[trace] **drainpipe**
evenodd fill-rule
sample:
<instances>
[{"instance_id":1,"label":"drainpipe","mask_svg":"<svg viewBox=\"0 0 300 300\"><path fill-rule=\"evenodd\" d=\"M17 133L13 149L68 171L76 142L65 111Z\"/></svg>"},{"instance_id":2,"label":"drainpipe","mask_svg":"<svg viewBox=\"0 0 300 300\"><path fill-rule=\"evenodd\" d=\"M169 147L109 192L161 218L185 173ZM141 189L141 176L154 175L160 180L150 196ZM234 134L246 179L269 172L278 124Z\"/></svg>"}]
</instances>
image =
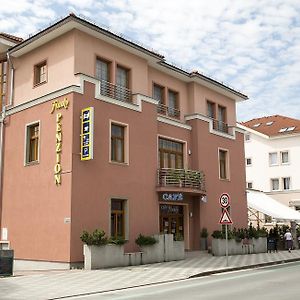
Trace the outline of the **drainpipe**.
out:
<instances>
[{"instance_id":1,"label":"drainpipe","mask_svg":"<svg viewBox=\"0 0 300 300\"><path fill-rule=\"evenodd\" d=\"M7 54L7 59L11 68L11 74L10 83L10 87L9 100L8 107L12 106L13 102L13 95L14 79L14 70L15 70L11 59L8 51Z\"/></svg>"},{"instance_id":2,"label":"drainpipe","mask_svg":"<svg viewBox=\"0 0 300 300\"><path fill-rule=\"evenodd\" d=\"M3 154L4 146L3 148L4 134L4 124L6 113L6 107L4 104L2 107L2 110L0 118L0 231L1 229L0 236L0 241L2 237L2 204L3 186L2 182L3 178Z\"/></svg>"}]
</instances>

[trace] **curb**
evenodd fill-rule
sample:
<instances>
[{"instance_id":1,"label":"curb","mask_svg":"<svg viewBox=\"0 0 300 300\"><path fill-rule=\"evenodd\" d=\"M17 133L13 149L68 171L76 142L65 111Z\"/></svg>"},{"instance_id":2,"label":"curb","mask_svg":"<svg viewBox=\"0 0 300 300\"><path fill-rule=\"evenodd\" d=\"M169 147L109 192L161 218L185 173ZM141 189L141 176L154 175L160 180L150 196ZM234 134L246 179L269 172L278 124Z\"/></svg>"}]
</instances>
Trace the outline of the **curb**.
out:
<instances>
[{"instance_id":1,"label":"curb","mask_svg":"<svg viewBox=\"0 0 300 300\"><path fill-rule=\"evenodd\" d=\"M239 267L232 267L216 270L208 271L193 275L188 277L188 279L196 278L217 274L223 273L236 271L243 270L258 268L267 266L278 265L286 263L295 262L300 261L300 258L294 258L290 259L284 259L279 261L275 261L262 263L252 265L248 265Z\"/></svg>"}]
</instances>

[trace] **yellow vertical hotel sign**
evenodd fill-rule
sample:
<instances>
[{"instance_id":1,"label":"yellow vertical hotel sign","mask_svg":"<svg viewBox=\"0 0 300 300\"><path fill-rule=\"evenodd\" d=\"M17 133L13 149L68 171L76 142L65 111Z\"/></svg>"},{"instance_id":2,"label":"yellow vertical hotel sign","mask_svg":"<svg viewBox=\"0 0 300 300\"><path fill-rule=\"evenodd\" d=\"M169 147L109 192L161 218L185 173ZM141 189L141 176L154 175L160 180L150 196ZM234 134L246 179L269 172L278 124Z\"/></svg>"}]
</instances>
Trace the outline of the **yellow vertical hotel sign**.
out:
<instances>
[{"instance_id":1,"label":"yellow vertical hotel sign","mask_svg":"<svg viewBox=\"0 0 300 300\"><path fill-rule=\"evenodd\" d=\"M81 147L80 145L81 151L81 160L89 160L93 159L93 141L94 113L94 109L93 107L89 107L84 109L81 111Z\"/></svg>"}]
</instances>

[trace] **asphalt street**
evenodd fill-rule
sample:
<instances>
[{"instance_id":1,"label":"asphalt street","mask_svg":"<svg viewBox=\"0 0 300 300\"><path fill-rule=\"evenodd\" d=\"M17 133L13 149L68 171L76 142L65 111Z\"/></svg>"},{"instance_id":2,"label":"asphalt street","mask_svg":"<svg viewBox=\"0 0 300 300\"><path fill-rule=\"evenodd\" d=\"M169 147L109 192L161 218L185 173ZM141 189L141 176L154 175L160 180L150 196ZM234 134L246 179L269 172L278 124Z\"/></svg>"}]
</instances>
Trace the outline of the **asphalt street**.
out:
<instances>
[{"instance_id":1,"label":"asphalt street","mask_svg":"<svg viewBox=\"0 0 300 300\"><path fill-rule=\"evenodd\" d=\"M174 300L191 299L216 300L238 299L249 300L257 299L270 300L284 300L299 299L300 295L300 290L299 286L300 278L300 262L268 267L212 275L205 277L184 280L170 283L149 285L144 287L132 288L117 291L67 298L70 300L92 300L115 299L170 299Z\"/></svg>"}]
</instances>

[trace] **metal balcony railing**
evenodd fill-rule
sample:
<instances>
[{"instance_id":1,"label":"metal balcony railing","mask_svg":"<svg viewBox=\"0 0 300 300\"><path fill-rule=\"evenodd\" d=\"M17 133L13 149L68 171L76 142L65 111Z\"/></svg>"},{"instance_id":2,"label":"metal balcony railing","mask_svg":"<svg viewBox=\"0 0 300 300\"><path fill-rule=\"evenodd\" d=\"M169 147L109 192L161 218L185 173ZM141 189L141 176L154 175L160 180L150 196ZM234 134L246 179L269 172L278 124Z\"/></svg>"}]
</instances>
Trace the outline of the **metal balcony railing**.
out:
<instances>
[{"instance_id":1,"label":"metal balcony railing","mask_svg":"<svg viewBox=\"0 0 300 300\"><path fill-rule=\"evenodd\" d=\"M132 103L132 94L131 90L122 86L115 85L109 82L102 80L100 80L100 94L120 101L125 102Z\"/></svg>"},{"instance_id":2,"label":"metal balcony railing","mask_svg":"<svg viewBox=\"0 0 300 300\"><path fill-rule=\"evenodd\" d=\"M229 132L229 128L228 124L218 120L214 119L212 119L213 121L213 129L218 131L223 132L228 134Z\"/></svg>"},{"instance_id":3,"label":"metal balcony railing","mask_svg":"<svg viewBox=\"0 0 300 300\"><path fill-rule=\"evenodd\" d=\"M198 171L183 169L161 168L159 169L158 170L158 186L161 187L175 187L186 188L197 189L203 191L205 191L205 177L203 172L202 171Z\"/></svg>"},{"instance_id":4,"label":"metal balcony railing","mask_svg":"<svg viewBox=\"0 0 300 300\"><path fill-rule=\"evenodd\" d=\"M175 108L169 107L163 104L158 104L157 108L157 112L160 114L162 114L173 118L180 119L180 110L179 110Z\"/></svg>"}]
</instances>

